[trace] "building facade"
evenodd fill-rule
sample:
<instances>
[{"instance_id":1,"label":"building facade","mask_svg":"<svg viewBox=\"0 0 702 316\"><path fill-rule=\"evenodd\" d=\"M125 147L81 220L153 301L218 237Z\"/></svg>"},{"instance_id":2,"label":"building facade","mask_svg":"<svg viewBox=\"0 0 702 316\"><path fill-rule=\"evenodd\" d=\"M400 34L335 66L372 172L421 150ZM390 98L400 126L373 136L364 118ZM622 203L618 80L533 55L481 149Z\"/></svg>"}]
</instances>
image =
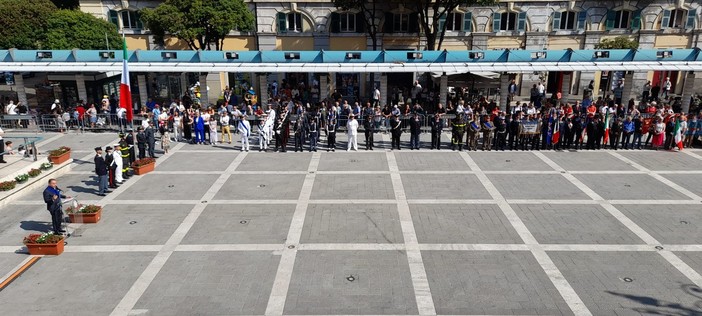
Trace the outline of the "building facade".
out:
<instances>
[{"instance_id":1,"label":"building facade","mask_svg":"<svg viewBox=\"0 0 702 316\"><path fill-rule=\"evenodd\" d=\"M452 15L441 17L439 23L446 26L445 38L440 49L454 50L533 49L592 49L604 39L622 36L639 41L639 48L702 48L702 2L686 0L592 1L520 1L502 0L494 7L459 7ZM374 44L367 33L368 25L358 11L337 9L330 0L305 0L294 2L262 0L249 0L248 4L255 17L255 32L232 31L224 43L224 50L372 50ZM685 82L690 80L702 82L702 74L696 75L669 71L635 73L565 72L518 74L512 76L520 85L522 95L528 95L531 85L543 79L549 92L559 91L566 95L578 95L593 80L596 89L605 94L619 78L625 79L625 96L638 96L647 80L660 86L668 76L673 83L673 91L680 93ZM129 49L188 49L187 45L174 38L167 38L163 45L156 44L139 19L139 9L156 6L162 1L108 0L80 0L81 9L112 22L125 32ZM387 50L422 50L426 48L426 41L420 32L417 13L403 5L378 2L375 22L378 26L377 48ZM366 84L378 81L368 79L366 74L271 74L262 79L255 74L211 74L206 77L210 89L251 84L258 86L276 81L309 83L323 81L343 94L359 94L366 97L371 89ZM179 94L170 92L171 87L186 86L187 77L174 78L157 74L149 74L148 82L156 86L168 87L162 96ZM409 86L414 78L414 74L394 74L386 81ZM209 100L217 99L211 94Z\"/></svg>"}]
</instances>

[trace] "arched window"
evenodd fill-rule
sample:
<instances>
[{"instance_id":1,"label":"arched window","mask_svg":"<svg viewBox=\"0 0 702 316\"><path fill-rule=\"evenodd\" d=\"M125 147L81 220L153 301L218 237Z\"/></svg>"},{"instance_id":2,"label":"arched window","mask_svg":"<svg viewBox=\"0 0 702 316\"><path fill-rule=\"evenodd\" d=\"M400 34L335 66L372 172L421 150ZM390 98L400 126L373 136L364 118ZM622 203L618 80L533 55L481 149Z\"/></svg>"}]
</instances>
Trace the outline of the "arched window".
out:
<instances>
[{"instance_id":1,"label":"arched window","mask_svg":"<svg viewBox=\"0 0 702 316\"><path fill-rule=\"evenodd\" d=\"M669 28L673 28L692 29L696 28L696 22L697 10L673 9L675 10L664 10L663 15L661 21L661 29Z\"/></svg>"},{"instance_id":2,"label":"arched window","mask_svg":"<svg viewBox=\"0 0 702 316\"><path fill-rule=\"evenodd\" d=\"M114 24L121 29L132 29L136 30L139 29L143 29L143 22L142 22L138 11L126 10L119 11L111 10L109 12L109 21Z\"/></svg>"},{"instance_id":3,"label":"arched window","mask_svg":"<svg viewBox=\"0 0 702 316\"><path fill-rule=\"evenodd\" d=\"M293 32L304 32L303 25L303 18L301 13L297 12L291 12L285 13L280 11L277 15L278 32L282 33Z\"/></svg>"},{"instance_id":4,"label":"arched window","mask_svg":"<svg viewBox=\"0 0 702 316\"><path fill-rule=\"evenodd\" d=\"M504 31L525 31L526 27L526 12L494 12L493 15L493 32Z\"/></svg>"},{"instance_id":5,"label":"arched window","mask_svg":"<svg viewBox=\"0 0 702 316\"><path fill-rule=\"evenodd\" d=\"M365 21L362 13L354 13L346 12L342 13L332 12L330 18L330 33L351 33L356 32L360 33L365 32Z\"/></svg>"},{"instance_id":6,"label":"arched window","mask_svg":"<svg viewBox=\"0 0 702 316\"><path fill-rule=\"evenodd\" d=\"M563 12L554 12L552 18L552 27L554 31L559 30L584 30L587 17L586 11L577 12L569 11Z\"/></svg>"},{"instance_id":7,"label":"arched window","mask_svg":"<svg viewBox=\"0 0 702 316\"><path fill-rule=\"evenodd\" d=\"M442 15L439 19L439 30L443 29L444 25L446 26L446 31L453 31L472 32L472 12L461 13L459 12L455 12L447 15Z\"/></svg>"},{"instance_id":8,"label":"arched window","mask_svg":"<svg viewBox=\"0 0 702 316\"><path fill-rule=\"evenodd\" d=\"M605 24L605 30L620 29L639 29L641 26L641 11L617 10L615 11L608 11Z\"/></svg>"}]
</instances>

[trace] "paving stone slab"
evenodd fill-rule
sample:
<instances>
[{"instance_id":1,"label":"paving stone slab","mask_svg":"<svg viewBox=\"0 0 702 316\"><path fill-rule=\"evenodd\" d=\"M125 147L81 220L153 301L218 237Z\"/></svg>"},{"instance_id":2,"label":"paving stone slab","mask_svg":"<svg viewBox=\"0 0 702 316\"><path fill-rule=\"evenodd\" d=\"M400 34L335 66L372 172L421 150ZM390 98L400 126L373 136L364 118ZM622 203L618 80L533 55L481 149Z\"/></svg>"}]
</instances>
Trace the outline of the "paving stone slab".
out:
<instances>
[{"instance_id":1,"label":"paving stone slab","mask_svg":"<svg viewBox=\"0 0 702 316\"><path fill-rule=\"evenodd\" d=\"M644 244L637 236L599 205L528 204L523 205L512 205L512 207L539 243L555 244Z\"/></svg>"},{"instance_id":2,"label":"paving stone slab","mask_svg":"<svg viewBox=\"0 0 702 316\"><path fill-rule=\"evenodd\" d=\"M175 152L166 160L158 166L158 171L225 171L230 164L232 163L239 153L219 152L214 151L210 153L196 152Z\"/></svg>"},{"instance_id":3,"label":"paving stone slab","mask_svg":"<svg viewBox=\"0 0 702 316\"><path fill-rule=\"evenodd\" d=\"M273 153L269 151L260 153L256 152L249 152L237 168L236 171L306 171L308 170L312 155L309 153L297 153L289 151L285 153Z\"/></svg>"},{"instance_id":4,"label":"paving stone slab","mask_svg":"<svg viewBox=\"0 0 702 316\"><path fill-rule=\"evenodd\" d=\"M482 244L498 244L507 243L512 244L523 243L520 237L497 205L487 204L472 204L468 205L452 204L410 204L410 210L418 241L422 243L449 243Z\"/></svg>"},{"instance_id":5,"label":"paving stone slab","mask_svg":"<svg viewBox=\"0 0 702 316\"><path fill-rule=\"evenodd\" d=\"M481 170L486 171L554 171L551 167L545 163L537 156L530 152L470 152L469 154Z\"/></svg>"},{"instance_id":6,"label":"paving stone slab","mask_svg":"<svg viewBox=\"0 0 702 316\"><path fill-rule=\"evenodd\" d=\"M698 298L687 293L684 288L692 282L678 271L656 252L547 252L553 261L593 315L699 315L702 311L695 305ZM666 306L675 305L671 310Z\"/></svg>"},{"instance_id":7,"label":"paving stone slab","mask_svg":"<svg viewBox=\"0 0 702 316\"><path fill-rule=\"evenodd\" d=\"M692 170L702 170L702 160L698 159L689 155L682 153L666 151L619 151L619 154L650 170L659 171L669 171L673 170L677 171Z\"/></svg>"},{"instance_id":8,"label":"paving stone slab","mask_svg":"<svg viewBox=\"0 0 702 316\"><path fill-rule=\"evenodd\" d=\"M0 253L0 277L1 277L8 273L13 272L16 267L24 260L27 259L27 255L23 254L7 253Z\"/></svg>"},{"instance_id":9,"label":"paving stone slab","mask_svg":"<svg viewBox=\"0 0 702 316\"><path fill-rule=\"evenodd\" d=\"M629 205L615 205L616 208L661 243L668 244L702 244L702 215L699 205Z\"/></svg>"},{"instance_id":10,"label":"paving stone slab","mask_svg":"<svg viewBox=\"0 0 702 316\"><path fill-rule=\"evenodd\" d=\"M446 174L437 175L431 174L402 174L401 176L404 189L408 199L491 199L491 197L483 185L478 179L476 175L470 174L460 174L456 175Z\"/></svg>"},{"instance_id":11,"label":"paving stone slab","mask_svg":"<svg viewBox=\"0 0 702 316\"><path fill-rule=\"evenodd\" d=\"M389 174L362 174L334 175L316 174L312 192L311 199L315 200L320 199L359 199L363 200L374 199L395 199L394 190Z\"/></svg>"},{"instance_id":12,"label":"paving stone slab","mask_svg":"<svg viewBox=\"0 0 702 316\"><path fill-rule=\"evenodd\" d=\"M688 200L691 199L669 186L657 180L649 175L639 174L611 174L607 175L595 174L582 174L574 176L605 199L612 200L636 200L640 199L649 200Z\"/></svg>"},{"instance_id":13,"label":"paving stone slab","mask_svg":"<svg viewBox=\"0 0 702 316\"><path fill-rule=\"evenodd\" d=\"M543 154L564 169L572 171L636 171L637 169L630 165L606 152L590 152L586 151L568 152L558 152L544 151Z\"/></svg>"},{"instance_id":14,"label":"paving stone slab","mask_svg":"<svg viewBox=\"0 0 702 316\"><path fill-rule=\"evenodd\" d=\"M166 175L162 174L147 174L143 176L135 176L126 181L139 181L133 184L122 193L117 196L114 200L178 200L187 199L198 200L203 197L212 184L219 176L210 174L187 175L183 174Z\"/></svg>"},{"instance_id":15,"label":"paving stone slab","mask_svg":"<svg viewBox=\"0 0 702 316\"><path fill-rule=\"evenodd\" d=\"M67 252L57 256L43 257L23 274L20 278L2 291L0 310L1 315L109 315L156 254L149 252L119 253L71 253Z\"/></svg>"},{"instance_id":16,"label":"paving stone slab","mask_svg":"<svg viewBox=\"0 0 702 316\"><path fill-rule=\"evenodd\" d=\"M406 255L400 251L298 251L283 314L302 315L343 315L376 314L405 315L418 313ZM353 281L349 281L347 277L353 277Z\"/></svg>"},{"instance_id":17,"label":"paving stone slab","mask_svg":"<svg viewBox=\"0 0 702 316\"><path fill-rule=\"evenodd\" d=\"M327 152L321 154L318 170L323 171L389 171L386 155L384 152L372 153L365 153L361 154L355 153L340 152L326 153Z\"/></svg>"},{"instance_id":18,"label":"paving stone slab","mask_svg":"<svg viewBox=\"0 0 702 316\"><path fill-rule=\"evenodd\" d=\"M433 299L438 314L451 315L572 315L571 311L531 253L526 251L517 252L511 251L472 251L468 252L450 251L421 251Z\"/></svg>"},{"instance_id":19,"label":"paving stone slab","mask_svg":"<svg viewBox=\"0 0 702 316\"><path fill-rule=\"evenodd\" d=\"M136 304L134 309L147 311L144 315L259 315L264 314L279 262L281 256L261 251L248 251L246 252L174 252Z\"/></svg>"},{"instance_id":20,"label":"paving stone slab","mask_svg":"<svg viewBox=\"0 0 702 316\"><path fill-rule=\"evenodd\" d=\"M29 234L34 233L40 233L52 231L51 215L46 209L46 205L11 204L2 208L0 219L0 246L14 246L21 247L23 238Z\"/></svg>"},{"instance_id":21,"label":"paving stone slab","mask_svg":"<svg viewBox=\"0 0 702 316\"><path fill-rule=\"evenodd\" d=\"M347 205L335 204L309 204L307 210L301 239L301 243L403 243L403 237L396 204L351 204Z\"/></svg>"},{"instance_id":22,"label":"paving stone slab","mask_svg":"<svg viewBox=\"0 0 702 316\"><path fill-rule=\"evenodd\" d=\"M298 200L305 175L284 175L280 176L274 175L262 175L236 174L230 176L222 187L215 195L214 200Z\"/></svg>"},{"instance_id":23,"label":"paving stone slab","mask_svg":"<svg viewBox=\"0 0 702 316\"><path fill-rule=\"evenodd\" d=\"M166 242L192 209L195 205L139 205L135 204L123 205L117 203L104 206L100 222L93 224L84 224L78 227L72 236L68 239L69 245L162 245Z\"/></svg>"},{"instance_id":24,"label":"paving stone slab","mask_svg":"<svg viewBox=\"0 0 702 316\"><path fill-rule=\"evenodd\" d=\"M397 162L398 168L401 171L470 171L470 167L466 163L459 153L450 151L446 152L441 151L419 152L409 152L395 153L394 155Z\"/></svg>"},{"instance_id":25,"label":"paving stone slab","mask_svg":"<svg viewBox=\"0 0 702 316\"><path fill-rule=\"evenodd\" d=\"M281 244L285 242L295 208L295 205L208 205L184 238L182 244ZM224 232L213 239L212 232Z\"/></svg>"},{"instance_id":26,"label":"paving stone slab","mask_svg":"<svg viewBox=\"0 0 702 316\"><path fill-rule=\"evenodd\" d=\"M572 199L585 200L590 199L587 195L562 176L558 174L538 174L518 175L488 174L487 176L505 199L542 199L565 200L574 200Z\"/></svg>"},{"instance_id":27,"label":"paving stone slab","mask_svg":"<svg viewBox=\"0 0 702 316\"><path fill-rule=\"evenodd\" d=\"M702 175L696 174L663 174L662 176L668 179L686 189L699 196L702 196L702 184L700 180Z\"/></svg>"}]
</instances>

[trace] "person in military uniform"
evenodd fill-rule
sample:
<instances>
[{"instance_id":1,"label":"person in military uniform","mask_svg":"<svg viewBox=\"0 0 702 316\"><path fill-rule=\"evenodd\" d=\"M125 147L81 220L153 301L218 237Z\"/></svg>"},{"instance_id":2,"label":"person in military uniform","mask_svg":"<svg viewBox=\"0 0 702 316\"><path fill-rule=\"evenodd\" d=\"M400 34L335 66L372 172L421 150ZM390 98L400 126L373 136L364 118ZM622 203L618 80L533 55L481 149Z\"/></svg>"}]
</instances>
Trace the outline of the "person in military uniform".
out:
<instances>
[{"instance_id":1,"label":"person in military uniform","mask_svg":"<svg viewBox=\"0 0 702 316\"><path fill-rule=\"evenodd\" d=\"M461 151L463 150L463 135L465 131L466 124L464 119L464 115L461 113L457 113L455 118L451 121L452 129L452 150L456 150L456 147L458 147L458 150Z\"/></svg>"},{"instance_id":2,"label":"person in military uniform","mask_svg":"<svg viewBox=\"0 0 702 316\"><path fill-rule=\"evenodd\" d=\"M420 150L420 139L421 127L421 123L419 119L419 116L415 111L409 121L410 129L410 146L411 150Z\"/></svg>"},{"instance_id":3,"label":"person in military uniform","mask_svg":"<svg viewBox=\"0 0 702 316\"><path fill-rule=\"evenodd\" d=\"M482 149L484 151L486 150L491 151L492 147L492 142L494 134L495 126L491 120L489 115L483 115L481 122L483 138Z\"/></svg>"},{"instance_id":4,"label":"person in military uniform","mask_svg":"<svg viewBox=\"0 0 702 316\"><path fill-rule=\"evenodd\" d=\"M391 136L391 147L392 145L391 149L393 149L397 148L397 150L401 150L400 145L400 139L402 132L401 125L401 121L397 116L396 114L393 114L390 120Z\"/></svg>"},{"instance_id":5,"label":"person in military uniform","mask_svg":"<svg viewBox=\"0 0 702 316\"><path fill-rule=\"evenodd\" d=\"M106 154L105 158L105 162L107 166L108 170L108 188L117 188L117 186L115 182L115 175L117 167L117 165L113 152L113 148L109 146L108 145L105 149Z\"/></svg>"},{"instance_id":6,"label":"person in military uniform","mask_svg":"<svg viewBox=\"0 0 702 316\"><path fill-rule=\"evenodd\" d=\"M137 146L139 151L138 158L142 159L146 157L146 153L147 139L146 135L142 126L139 126L137 130L137 137L136 135L137 142Z\"/></svg>"},{"instance_id":7,"label":"person in military uniform","mask_svg":"<svg viewBox=\"0 0 702 316\"><path fill-rule=\"evenodd\" d=\"M303 140L302 125L302 116L298 116L298 117L295 121L293 126L294 142L294 148L295 152L299 152L298 151L302 152L303 151L302 138Z\"/></svg>"},{"instance_id":8,"label":"person in military uniform","mask_svg":"<svg viewBox=\"0 0 702 316\"><path fill-rule=\"evenodd\" d=\"M510 150L518 149L521 130L520 118L518 113L514 113L509 123L509 146Z\"/></svg>"},{"instance_id":9,"label":"person in military uniform","mask_svg":"<svg viewBox=\"0 0 702 316\"><path fill-rule=\"evenodd\" d=\"M327 134L327 140L328 144L327 151L331 150L331 151L335 152L336 142L336 129L337 125L336 116L331 116L326 125L325 126Z\"/></svg>"},{"instance_id":10,"label":"person in military uniform","mask_svg":"<svg viewBox=\"0 0 702 316\"><path fill-rule=\"evenodd\" d=\"M373 150L374 136L374 124L373 115L365 115L365 119L363 123L364 128L365 140L365 149L368 150Z\"/></svg>"},{"instance_id":11,"label":"person in military uniform","mask_svg":"<svg viewBox=\"0 0 702 316\"><path fill-rule=\"evenodd\" d=\"M480 129L480 124L473 114L468 114L467 132L466 143L467 148L470 152L470 150L477 151L477 142L479 137Z\"/></svg>"},{"instance_id":12,"label":"person in military uniform","mask_svg":"<svg viewBox=\"0 0 702 316\"><path fill-rule=\"evenodd\" d=\"M129 129L125 136L125 140L127 144L129 147L130 160L130 164L134 162L136 159L136 151L134 147L135 142L133 134L133 130Z\"/></svg>"},{"instance_id":13,"label":"person in military uniform","mask_svg":"<svg viewBox=\"0 0 702 316\"><path fill-rule=\"evenodd\" d=\"M443 128L443 121L440 115L435 115L430 122L431 132L431 149L435 149L440 150L441 140L441 136Z\"/></svg>"},{"instance_id":14,"label":"person in military uniform","mask_svg":"<svg viewBox=\"0 0 702 316\"><path fill-rule=\"evenodd\" d=\"M500 112L500 114L496 117L494 122L495 132L495 149L504 151L506 146L507 130L507 124L505 114L504 112Z\"/></svg>"}]
</instances>

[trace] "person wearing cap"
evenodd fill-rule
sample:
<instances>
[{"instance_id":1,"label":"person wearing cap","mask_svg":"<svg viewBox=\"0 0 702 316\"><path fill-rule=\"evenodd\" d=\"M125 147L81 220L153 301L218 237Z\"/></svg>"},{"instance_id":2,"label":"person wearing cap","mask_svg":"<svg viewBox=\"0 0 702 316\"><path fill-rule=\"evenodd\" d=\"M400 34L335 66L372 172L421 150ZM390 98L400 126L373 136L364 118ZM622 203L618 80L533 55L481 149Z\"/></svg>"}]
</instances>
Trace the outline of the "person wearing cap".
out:
<instances>
[{"instance_id":1,"label":"person wearing cap","mask_svg":"<svg viewBox=\"0 0 702 316\"><path fill-rule=\"evenodd\" d=\"M115 185L119 185L123 183L124 179L123 175L125 171L125 159L122 154L123 150L121 142L114 146L113 157L115 164L115 168L114 181Z\"/></svg>"},{"instance_id":2,"label":"person wearing cap","mask_svg":"<svg viewBox=\"0 0 702 316\"><path fill-rule=\"evenodd\" d=\"M391 140L391 150L396 148L397 150L401 150L400 145L400 138L402 133L401 122L397 115L393 113L391 119L390 118Z\"/></svg>"},{"instance_id":3,"label":"person wearing cap","mask_svg":"<svg viewBox=\"0 0 702 316\"><path fill-rule=\"evenodd\" d=\"M347 134L348 138L347 151L349 151L353 148L354 151L357 151L357 130L359 125L357 120L355 119L355 115L350 113L349 118L349 119L347 123Z\"/></svg>"},{"instance_id":4,"label":"person wearing cap","mask_svg":"<svg viewBox=\"0 0 702 316\"><path fill-rule=\"evenodd\" d=\"M410 149L413 150L419 150L421 126L421 122L419 120L419 116L417 113L413 113L411 118L410 119L409 123L410 127Z\"/></svg>"},{"instance_id":5,"label":"person wearing cap","mask_svg":"<svg viewBox=\"0 0 702 316\"><path fill-rule=\"evenodd\" d=\"M373 115L371 114L367 114L365 118L364 123L363 121L365 140L365 149L368 150L373 150L374 138L374 122Z\"/></svg>"},{"instance_id":6,"label":"person wearing cap","mask_svg":"<svg viewBox=\"0 0 702 316\"><path fill-rule=\"evenodd\" d=\"M116 188L117 186L115 182L115 178L117 165L113 152L113 148L109 146L108 145L105 149L105 162L107 166L108 176L108 188Z\"/></svg>"},{"instance_id":7,"label":"person wearing cap","mask_svg":"<svg viewBox=\"0 0 702 316\"><path fill-rule=\"evenodd\" d=\"M104 196L110 191L107 191L108 183L107 175L108 169L106 162L103 156L102 147L96 147L95 150L96 154L94 158L95 172L98 178L98 196Z\"/></svg>"},{"instance_id":8,"label":"person wearing cap","mask_svg":"<svg viewBox=\"0 0 702 316\"><path fill-rule=\"evenodd\" d=\"M431 130L431 150L435 149L440 150L441 144L441 136L443 128L443 121L440 114L436 114L429 123Z\"/></svg>"},{"instance_id":9,"label":"person wearing cap","mask_svg":"<svg viewBox=\"0 0 702 316\"><path fill-rule=\"evenodd\" d=\"M146 157L147 138L143 127L139 126L137 129L137 133L136 137L138 150L138 159L142 159Z\"/></svg>"}]
</instances>

